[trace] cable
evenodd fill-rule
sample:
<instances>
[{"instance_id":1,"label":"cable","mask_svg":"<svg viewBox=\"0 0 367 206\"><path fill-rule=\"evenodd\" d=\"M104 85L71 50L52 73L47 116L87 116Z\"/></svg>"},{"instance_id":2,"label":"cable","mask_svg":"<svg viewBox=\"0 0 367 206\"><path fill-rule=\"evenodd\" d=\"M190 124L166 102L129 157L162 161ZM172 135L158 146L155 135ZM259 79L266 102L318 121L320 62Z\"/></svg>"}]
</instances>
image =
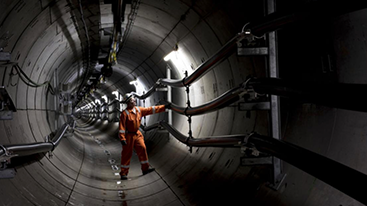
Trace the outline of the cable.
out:
<instances>
[{"instance_id":1,"label":"cable","mask_svg":"<svg viewBox=\"0 0 367 206\"><path fill-rule=\"evenodd\" d=\"M128 16L128 21L126 25L126 28L124 34L122 38L123 38L121 42L118 50L117 55L118 57L119 52L122 50L125 45L125 43L130 34L133 25L139 8L140 2L140 0L139 0L132 1L132 3L131 10Z\"/></svg>"},{"instance_id":2,"label":"cable","mask_svg":"<svg viewBox=\"0 0 367 206\"><path fill-rule=\"evenodd\" d=\"M170 35L183 20L181 18L173 27L168 33L162 40L159 44L149 56L147 57L136 67L127 75L126 75L111 85L112 86L117 84L117 83L122 81L133 73L150 58L154 55L154 54L160 47ZM164 59L162 59L157 63L153 63L155 64L151 67L153 68L154 67L162 61ZM143 75L151 70L146 70L140 75ZM185 13L185 14L193 8L190 7ZM124 42L122 42L121 47L122 48L123 48ZM135 2L139 3L140 0L138 0ZM127 35L126 38L128 37L128 34L126 34ZM133 9L137 9L139 8L135 8ZM122 49L119 50L119 51L120 52ZM138 7L138 6L139 5L135 6ZM125 34L124 35L125 36Z\"/></svg>"},{"instance_id":3,"label":"cable","mask_svg":"<svg viewBox=\"0 0 367 206\"><path fill-rule=\"evenodd\" d=\"M246 27L249 23L249 22L245 24L242 28L242 34L244 32Z\"/></svg>"},{"instance_id":4,"label":"cable","mask_svg":"<svg viewBox=\"0 0 367 206\"><path fill-rule=\"evenodd\" d=\"M87 67L83 77L82 82L81 82L77 91L77 93L78 95L81 89L84 85L84 83L89 73L90 67L90 40L87 26L85 21L82 4L81 0L78 1L79 6L79 10L81 17L81 19L83 23L83 29L84 29L87 42ZM77 28L76 25L75 27ZM81 43L82 45L82 40Z\"/></svg>"},{"instance_id":5,"label":"cable","mask_svg":"<svg viewBox=\"0 0 367 206\"><path fill-rule=\"evenodd\" d=\"M31 87L36 87L34 88L45 86L47 86L47 90L53 95L55 95L54 89L53 88L50 83L50 81L46 81L46 82L40 84L35 82L28 77L22 70L19 66L18 64L14 64L13 67L17 72L16 74L12 73L9 75L13 76L17 74L18 74L19 78L27 85Z\"/></svg>"},{"instance_id":6,"label":"cable","mask_svg":"<svg viewBox=\"0 0 367 206\"><path fill-rule=\"evenodd\" d=\"M15 67L18 73L20 78L29 86L36 87L40 87L48 84L49 82L47 81L41 84L35 82L28 77L21 69L18 65L15 65ZM27 82L22 78L25 77L29 82ZM22 76L23 74L23 77Z\"/></svg>"},{"instance_id":7,"label":"cable","mask_svg":"<svg viewBox=\"0 0 367 206\"><path fill-rule=\"evenodd\" d=\"M250 34L251 35L255 38L257 39L261 39L265 37L265 33L261 36L259 37L252 34L251 33L251 29L248 29L248 31L246 31L246 34ZM244 32L247 25L251 23L249 22L245 24L242 28L242 34Z\"/></svg>"}]
</instances>

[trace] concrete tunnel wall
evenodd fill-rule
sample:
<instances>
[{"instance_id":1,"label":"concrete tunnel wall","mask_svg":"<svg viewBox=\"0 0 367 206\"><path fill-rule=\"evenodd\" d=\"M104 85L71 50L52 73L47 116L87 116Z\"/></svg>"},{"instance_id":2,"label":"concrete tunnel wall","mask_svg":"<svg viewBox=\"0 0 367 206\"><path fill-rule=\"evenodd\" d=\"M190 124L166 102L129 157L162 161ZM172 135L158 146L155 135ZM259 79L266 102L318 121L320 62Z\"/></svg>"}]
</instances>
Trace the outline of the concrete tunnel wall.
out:
<instances>
[{"instance_id":1,"label":"concrete tunnel wall","mask_svg":"<svg viewBox=\"0 0 367 206\"><path fill-rule=\"evenodd\" d=\"M284 170L287 176L279 191L274 191L267 186L268 169L264 166L240 166L241 149L203 148L193 148L193 152L163 131L154 130L145 134L151 163L157 172L142 176L135 155L131 167L130 180L120 182L112 165L119 165L121 147L117 137L117 123L87 118L77 120L77 130L63 139L51 158L47 154L34 162L18 166L15 179L0 179L0 202L4 205L206 205L210 204L269 205L361 205L358 202L311 176L284 162ZM243 25L252 19L263 15L263 4L259 1L227 1L223 3L208 0L188 1L147 1L140 1L132 29L118 58L119 65L114 68L114 74L88 101L93 101L106 94L112 99L112 91L119 90L122 94L135 89L128 83L137 76L147 90L158 78L165 77L166 63L162 59L176 44L185 51L194 69L242 29ZM36 82L53 81L53 74L58 73L60 84L69 83L76 89L82 78L82 69L88 66L86 44L90 49L90 68L95 65L98 54L94 48L99 46L104 33L99 31L100 5L98 1L35 1L11 1L1 0L0 5L0 47L12 54L11 62L16 62ZM302 27L279 31L279 65L281 77L353 83L366 83L365 61L364 54L365 10L335 18L328 30L315 34L302 34ZM314 151L365 173L365 114L309 104L300 104L284 100L282 107L282 139ZM2 120L0 124L0 144L13 144L43 142L45 137L66 121L65 115L58 115L58 107L53 96L46 92L46 87L34 88L28 87L15 75L11 75L11 65L1 64L0 71L2 83L11 95L18 110L10 121ZM193 107L207 102L246 80L248 75L262 77L266 75L264 57L240 57L232 55L190 88L190 99ZM216 112L194 117L192 125L193 136L198 138L213 135L240 134L254 131L268 136L268 115L266 111L252 111L250 116L234 107L228 107ZM331 39L336 65L333 71L312 70L317 62L315 52L321 33ZM173 125L184 134L188 133L187 117L174 114ZM186 100L184 89L174 89L173 102L184 107ZM165 98L163 93L156 93L146 101L146 105L155 105L159 99ZM148 125L165 118L166 113L148 117ZM87 39L85 32L78 3L82 3L84 16L89 34ZM296 6L285 1L279 1L279 7ZM299 51L296 44L288 44L292 41L300 44L305 50ZM173 78L181 77L180 71L173 70ZM305 39L300 43L297 37ZM299 67L296 71L293 62ZM297 49L300 53L290 52Z\"/></svg>"}]
</instances>

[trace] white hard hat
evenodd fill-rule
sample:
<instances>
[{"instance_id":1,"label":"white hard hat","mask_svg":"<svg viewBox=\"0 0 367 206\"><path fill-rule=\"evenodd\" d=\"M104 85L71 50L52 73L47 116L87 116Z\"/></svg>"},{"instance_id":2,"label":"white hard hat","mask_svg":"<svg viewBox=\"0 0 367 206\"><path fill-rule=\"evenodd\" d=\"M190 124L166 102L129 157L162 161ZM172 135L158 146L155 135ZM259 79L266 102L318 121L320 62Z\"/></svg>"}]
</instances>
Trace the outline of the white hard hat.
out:
<instances>
[{"instance_id":1,"label":"white hard hat","mask_svg":"<svg viewBox=\"0 0 367 206\"><path fill-rule=\"evenodd\" d=\"M124 95L124 100L123 100L126 104L131 98L135 97L131 94L127 93Z\"/></svg>"}]
</instances>

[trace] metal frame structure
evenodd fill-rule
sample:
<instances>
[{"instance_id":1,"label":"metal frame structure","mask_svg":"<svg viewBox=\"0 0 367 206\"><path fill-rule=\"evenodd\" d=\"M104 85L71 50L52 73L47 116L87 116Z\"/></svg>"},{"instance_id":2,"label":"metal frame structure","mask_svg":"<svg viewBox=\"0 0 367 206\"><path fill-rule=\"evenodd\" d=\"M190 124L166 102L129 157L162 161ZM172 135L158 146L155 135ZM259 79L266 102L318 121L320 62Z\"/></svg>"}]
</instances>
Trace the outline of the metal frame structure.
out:
<instances>
[{"instance_id":1,"label":"metal frame structure","mask_svg":"<svg viewBox=\"0 0 367 206\"><path fill-rule=\"evenodd\" d=\"M279 78L278 60L277 41L277 31L272 31L268 33L268 52L269 50L268 58L268 62L269 76L275 78ZM275 95L270 95L270 105L271 111L270 109L271 129L271 136L279 141L281 138L281 129L280 106L280 97ZM272 159L273 165L272 188L278 190L287 174L282 174L282 163L280 159L273 157ZM275 0L267 0L267 11L268 15L275 12L276 7L275 4Z\"/></svg>"}]
</instances>

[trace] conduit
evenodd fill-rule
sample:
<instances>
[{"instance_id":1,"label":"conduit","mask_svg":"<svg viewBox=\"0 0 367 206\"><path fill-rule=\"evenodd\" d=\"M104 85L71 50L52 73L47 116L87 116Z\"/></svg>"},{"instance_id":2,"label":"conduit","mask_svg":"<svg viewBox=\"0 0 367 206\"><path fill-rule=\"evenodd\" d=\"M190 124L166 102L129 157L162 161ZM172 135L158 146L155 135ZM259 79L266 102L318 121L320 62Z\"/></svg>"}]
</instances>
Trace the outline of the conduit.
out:
<instances>
[{"instance_id":1,"label":"conduit","mask_svg":"<svg viewBox=\"0 0 367 206\"><path fill-rule=\"evenodd\" d=\"M7 160L11 158L12 157L16 157L25 156L52 151L56 148L62 139L66 132L69 127L69 123L65 123L58 131L53 139L49 142L39 142L27 144L2 145L0 148L0 160Z\"/></svg>"},{"instance_id":2,"label":"conduit","mask_svg":"<svg viewBox=\"0 0 367 206\"><path fill-rule=\"evenodd\" d=\"M333 107L357 111L367 112L367 99L362 95L367 89L367 84L356 84L334 83L326 83L312 82L289 80L284 80L276 78L262 78L249 80L247 86L252 88L256 92L262 94L271 94L289 98L307 103L313 103Z\"/></svg>"},{"instance_id":3,"label":"conduit","mask_svg":"<svg viewBox=\"0 0 367 206\"><path fill-rule=\"evenodd\" d=\"M194 72L190 75L181 79L177 80L171 79L159 79L145 94L141 95L134 92L130 93L136 97L140 99L144 99L151 95L157 88L163 85L165 86L180 87L184 87L190 85L199 79L212 69L217 64L228 57L234 52L238 42L242 40L245 36L244 32L238 34L229 41L217 52L203 63L196 68Z\"/></svg>"},{"instance_id":4,"label":"conduit","mask_svg":"<svg viewBox=\"0 0 367 206\"><path fill-rule=\"evenodd\" d=\"M148 131L156 128L161 127L165 129L171 134L179 141L184 144L191 147L191 146L198 147L240 147L243 143L243 141L245 137L244 135L234 135L216 136L200 138L200 139L189 137L184 135L177 130L165 121L161 121L161 122L156 123L149 126L141 127L144 131Z\"/></svg>"},{"instance_id":5,"label":"conduit","mask_svg":"<svg viewBox=\"0 0 367 206\"><path fill-rule=\"evenodd\" d=\"M180 107L176 105L165 100L161 100L159 104L166 104L170 103L172 111L174 111L180 114L193 116L191 115L198 115L211 112L220 109L233 103L239 100L242 94L246 93L245 89L244 88L245 83L244 83L239 86L229 90L220 96L209 102L200 106L196 107Z\"/></svg>"},{"instance_id":6,"label":"conduit","mask_svg":"<svg viewBox=\"0 0 367 206\"><path fill-rule=\"evenodd\" d=\"M293 13L275 12L256 21L248 23L241 33L238 34L225 44L222 48L203 63L197 67L191 75L178 80L168 79L159 79L145 94L141 95L132 92L137 98L144 99L151 95L159 85L162 85L176 87L184 87L190 85L199 79L208 72L215 66L234 52L238 42L245 38L247 34L260 35L270 32L303 20L310 19L321 18L323 19L358 10L363 9L367 7L367 2L359 1L353 1L346 4L337 3L331 10L328 6L332 3L334 6L334 2L324 3L310 3Z\"/></svg>"},{"instance_id":7,"label":"conduit","mask_svg":"<svg viewBox=\"0 0 367 206\"><path fill-rule=\"evenodd\" d=\"M284 141L275 139L271 137L260 135L255 133L249 134L227 135L206 137L197 139L186 136L181 133L166 122L162 121L145 128L150 130L160 126L167 130L171 134L179 141L184 144L191 147L239 147L246 146L252 148L254 148L259 151L279 158L321 180L362 203L367 204L367 197L364 191L360 189L367 184L367 175L326 157ZM339 176L333 175L335 170L349 178L340 178Z\"/></svg>"},{"instance_id":8,"label":"conduit","mask_svg":"<svg viewBox=\"0 0 367 206\"><path fill-rule=\"evenodd\" d=\"M289 143L269 137L256 134L252 134L248 139L247 144L253 144L258 150L275 156L310 174L311 175L321 180L337 189L364 204L367 204L367 197L364 190L362 189L367 183L367 175L360 172L335 161L326 157ZM337 170L339 174L343 174L343 178L337 175L333 175Z\"/></svg>"}]
</instances>

